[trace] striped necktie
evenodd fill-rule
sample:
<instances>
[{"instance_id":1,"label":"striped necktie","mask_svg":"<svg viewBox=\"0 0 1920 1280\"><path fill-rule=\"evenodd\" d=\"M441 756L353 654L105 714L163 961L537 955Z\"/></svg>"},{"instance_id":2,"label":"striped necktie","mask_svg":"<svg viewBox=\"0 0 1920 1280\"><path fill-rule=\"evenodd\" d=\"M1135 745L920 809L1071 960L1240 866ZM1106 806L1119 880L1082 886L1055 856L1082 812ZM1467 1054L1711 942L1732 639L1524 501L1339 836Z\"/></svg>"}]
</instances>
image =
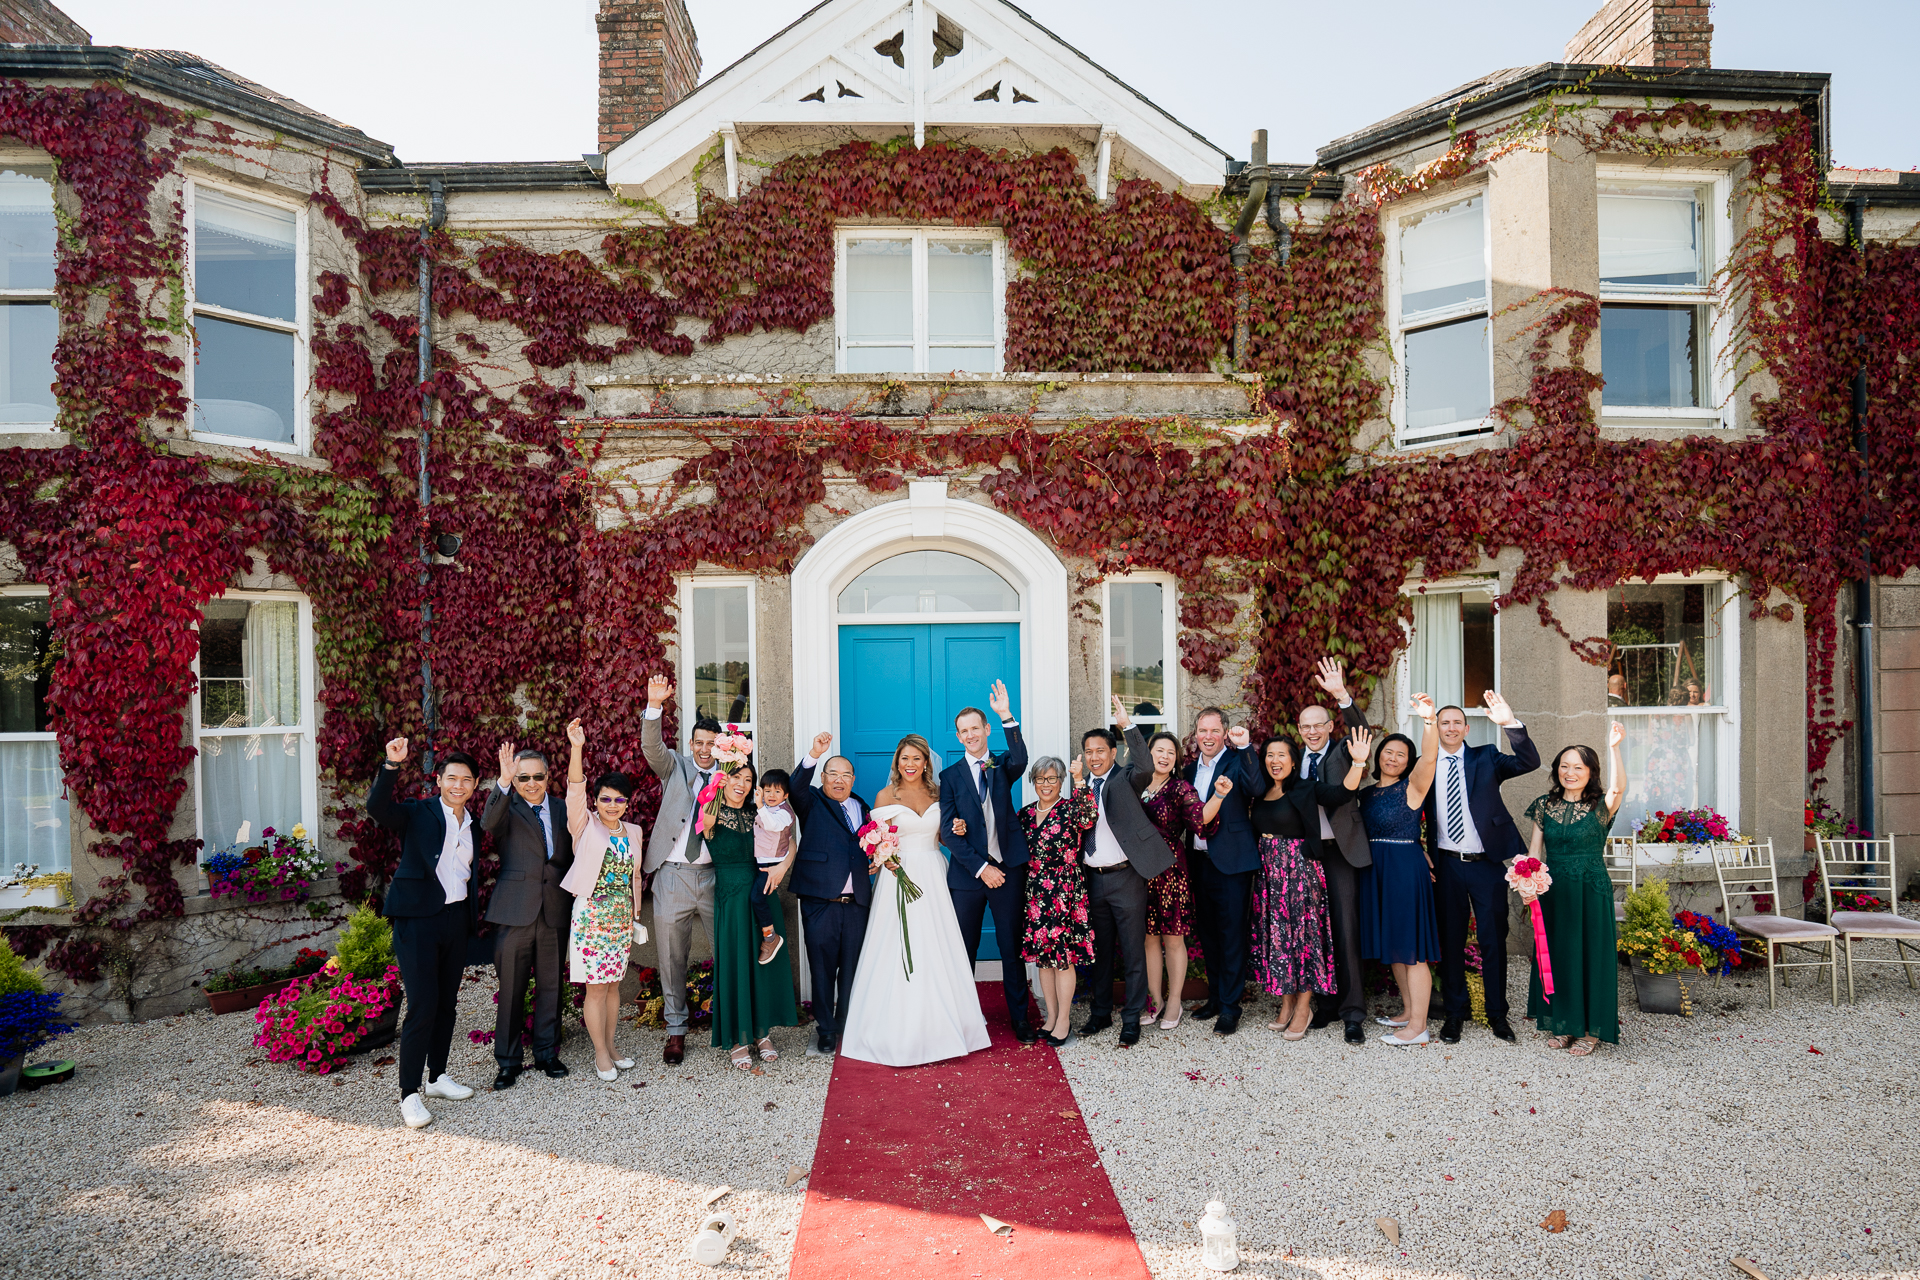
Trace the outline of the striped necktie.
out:
<instances>
[{"instance_id":1,"label":"striped necktie","mask_svg":"<svg viewBox=\"0 0 1920 1280\"><path fill-rule=\"evenodd\" d=\"M1446 820L1449 837L1457 844L1463 843L1466 834L1464 820L1465 799L1462 769L1462 755L1457 754L1449 757L1448 802Z\"/></svg>"}]
</instances>

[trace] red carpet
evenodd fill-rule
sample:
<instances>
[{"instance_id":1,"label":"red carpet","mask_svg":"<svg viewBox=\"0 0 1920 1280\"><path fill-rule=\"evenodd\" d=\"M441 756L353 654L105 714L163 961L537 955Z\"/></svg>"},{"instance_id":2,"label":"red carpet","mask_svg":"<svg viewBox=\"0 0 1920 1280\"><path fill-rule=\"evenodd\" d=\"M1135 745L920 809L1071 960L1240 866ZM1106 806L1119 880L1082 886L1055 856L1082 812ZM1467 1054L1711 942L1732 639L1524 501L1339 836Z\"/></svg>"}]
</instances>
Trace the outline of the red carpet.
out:
<instances>
[{"instance_id":1,"label":"red carpet","mask_svg":"<svg viewBox=\"0 0 1920 1280\"><path fill-rule=\"evenodd\" d=\"M1045 1045L1022 1047L1012 1036L998 982L979 986L992 1040L990 1049L954 1061L901 1070L839 1057L835 1065L790 1271L791 1280L846 1280L851 1277L953 1277L957 1280L1050 1280L1055 1277L1151 1280L1054 1051ZM980 1222L981 1212L1013 1225L1010 1239L997 1238Z\"/></svg>"}]
</instances>

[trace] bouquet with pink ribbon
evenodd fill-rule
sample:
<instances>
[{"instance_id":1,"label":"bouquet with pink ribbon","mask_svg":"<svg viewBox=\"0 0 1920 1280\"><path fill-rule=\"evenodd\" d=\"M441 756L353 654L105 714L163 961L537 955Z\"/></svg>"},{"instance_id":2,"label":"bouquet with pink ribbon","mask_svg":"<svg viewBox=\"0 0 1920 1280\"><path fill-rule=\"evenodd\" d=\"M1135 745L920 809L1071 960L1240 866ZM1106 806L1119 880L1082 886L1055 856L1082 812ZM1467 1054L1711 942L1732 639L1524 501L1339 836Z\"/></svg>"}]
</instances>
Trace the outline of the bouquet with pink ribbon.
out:
<instances>
[{"instance_id":1,"label":"bouquet with pink ribbon","mask_svg":"<svg viewBox=\"0 0 1920 1280\"><path fill-rule=\"evenodd\" d=\"M710 831L712 815L717 808L719 792L728 776L750 761L755 746L751 737L739 731L737 725L729 724L722 733L716 735L712 747L717 766L707 784L697 797L697 805L706 816L705 829Z\"/></svg>"},{"instance_id":2,"label":"bouquet with pink ribbon","mask_svg":"<svg viewBox=\"0 0 1920 1280\"><path fill-rule=\"evenodd\" d=\"M923 892L905 872L899 858L898 826L894 823L875 819L868 822L857 833L859 844L874 869L885 868L893 873L897 887L896 900L903 942L903 962L906 975L910 981L913 967L906 906L923 896Z\"/></svg>"},{"instance_id":3,"label":"bouquet with pink ribbon","mask_svg":"<svg viewBox=\"0 0 1920 1280\"><path fill-rule=\"evenodd\" d=\"M1533 925L1537 961L1540 973L1543 996L1549 1003L1554 990L1549 951L1541 909L1537 899L1551 887L1552 880L1542 860L1529 856L1523 856L1515 861L1505 874L1505 879L1528 905Z\"/></svg>"}]
</instances>

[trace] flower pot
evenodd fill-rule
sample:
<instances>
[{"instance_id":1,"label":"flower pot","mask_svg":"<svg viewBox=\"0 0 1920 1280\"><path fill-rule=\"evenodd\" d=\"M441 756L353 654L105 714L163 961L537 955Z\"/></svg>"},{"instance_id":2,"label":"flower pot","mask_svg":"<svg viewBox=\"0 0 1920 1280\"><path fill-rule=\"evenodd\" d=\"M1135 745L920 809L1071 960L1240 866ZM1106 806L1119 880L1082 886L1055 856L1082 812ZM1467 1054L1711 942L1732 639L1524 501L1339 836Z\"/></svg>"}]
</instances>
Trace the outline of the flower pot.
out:
<instances>
[{"instance_id":1,"label":"flower pot","mask_svg":"<svg viewBox=\"0 0 1920 1280\"><path fill-rule=\"evenodd\" d=\"M1817 852L1818 836L1814 830L1809 829L1804 832L1804 851L1811 854Z\"/></svg>"},{"instance_id":2,"label":"flower pot","mask_svg":"<svg viewBox=\"0 0 1920 1280\"><path fill-rule=\"evenodd\" d=\"M1185 980L1182 991L1182 999L1187 1000L1204 1000L1208 998L1209 990L1206 981L1189 977Z\"/></svg>"},{"instance_id":3,"label":"flower pot","mask_svg":"<svg viewBox=\"0 0 1920 1280\"><path fill-rule=\"evenodd\" d=\"M0 1097L11 1096L19 1086L25 1055L22 1054L0 1063Z\"/></svg>"},{"instance_id":4,"label":"flower pot","mask_svg":"<svg viewBox=\"0 0 1920 1280\"><path fill-rule=\"evenodd\" d=\"M1682 972L1655 974L1648 973L1636 956L1631 965L1637 1005L1641 1012L1682 1016L1691 1016L1690 988Z\"/></svg>"},{"instance_id":5,"label":"flower pot","mask_svg":"<svg viewBox=\"0 0 1920 1280\"><path fill-rule=\"evenodd\" d=\"M1710 865L1712 861L1712 852L1710 843L1636 843L1634 850L1635 860L1642 866L1666 867L1693 864Z\"/></svg>"},{"instance_id":6,"label":"flower pot","mask_svg":"<svg viewBox=\"0 0 1920 1280\"><path fill-rule=\"evenodd\" d=\"M206 993L211 1012L217 1016L237 1011L257 1009L262 1001L279 993L295 981L295 977L287 977L264 984L226 991Z\"/></svg>"},{"instance_id":7,"label":"flower pot","mask_svg":"<svg viewBox=\"0 0 1920 1280\"><path fill-rule=\"evenodd\" d=\"M382 1015L366 1025L364 1032L348 1052L352 1054L360 1054L392 1044L396 1037L400 1010L399 1003L397 999Z\"/></svg>"}]
</instances>

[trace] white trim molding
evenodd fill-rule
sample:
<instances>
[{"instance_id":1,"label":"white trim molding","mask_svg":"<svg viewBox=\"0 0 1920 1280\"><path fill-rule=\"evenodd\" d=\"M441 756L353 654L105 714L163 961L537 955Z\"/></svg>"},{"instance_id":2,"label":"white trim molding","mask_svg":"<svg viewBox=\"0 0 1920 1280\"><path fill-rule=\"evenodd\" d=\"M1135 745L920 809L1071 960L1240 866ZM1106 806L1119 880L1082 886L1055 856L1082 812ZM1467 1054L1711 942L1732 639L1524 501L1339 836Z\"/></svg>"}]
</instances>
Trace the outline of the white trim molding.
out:
<instances>
[{"instance_id":1,"label":"white trim molding","mask_svg":"<svg viewBox=\"0 0 1920 1280\"><path fill-rule=\"evenodd\" d=\"M791 575L794 726L796 751L825 727L833 732L839 749L839 619L836 608L837 593L870 565L906 550L947 550L981 561L1006 578L1020 593L1020 698L1016 709L1032 752L1059 752L1071 739L1067 687L1069 581L1065 565L1030 528L989 507L946 497L944 481L915 482L913 498L873 507L840 523L820 538L798 563ZM938 537L919 535L935 505L940 508ZM940 620L922 613L914 621ZM956 621L985 620L968 614Z\"/></svg>"}]
</instances>

